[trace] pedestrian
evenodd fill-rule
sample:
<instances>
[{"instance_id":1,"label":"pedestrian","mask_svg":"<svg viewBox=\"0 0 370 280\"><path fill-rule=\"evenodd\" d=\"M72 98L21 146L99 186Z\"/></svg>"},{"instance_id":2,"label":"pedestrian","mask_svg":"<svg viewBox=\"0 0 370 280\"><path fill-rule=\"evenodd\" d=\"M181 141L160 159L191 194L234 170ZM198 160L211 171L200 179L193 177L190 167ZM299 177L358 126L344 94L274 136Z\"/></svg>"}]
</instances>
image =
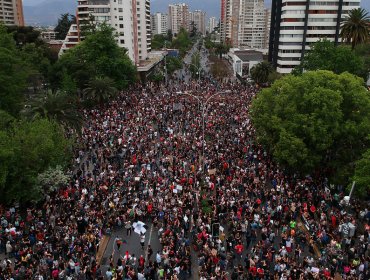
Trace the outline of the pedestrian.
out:
<instances>
[{"instance_id":1,"label":"pedestrian","mask_svg":"<svg viewBox=\"0 0 370 280\"><path fill-rule=\"evenodd\" d=\"M125 224L126 232L127 236L131 236L132 230L132 226L130 220L127 220Z\"/></svg>"},{"instance_id":2,"label":"pedestrian","mask_svg":"<svg viewBox=\"0 0 370 280\"><path fill-rule=\"evenodd\" d=\"M142 250L144 250L145 238L145 234L141 234L140 237L140 243Z\"/></svg>"},{"instance_id":3,"label":"pedestrian","mask_svg":"<svg viewBox=\"0 0 370 280\"><path fill-rule=\"evenodd\" d=\"M150 244L149 243L147 250L147 259L150 260L153 253L153 251Z\"/></svg>"}]
</instances>

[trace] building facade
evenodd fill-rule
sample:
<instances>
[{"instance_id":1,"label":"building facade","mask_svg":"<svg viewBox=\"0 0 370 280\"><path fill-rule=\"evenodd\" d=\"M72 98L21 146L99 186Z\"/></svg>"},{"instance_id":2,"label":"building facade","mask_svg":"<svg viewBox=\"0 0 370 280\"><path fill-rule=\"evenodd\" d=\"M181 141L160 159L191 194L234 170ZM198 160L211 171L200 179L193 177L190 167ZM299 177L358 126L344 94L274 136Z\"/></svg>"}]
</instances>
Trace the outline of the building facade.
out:
<instances>
[{"instance_id":1,"label":"building facade","mask_svg":"<svg viewBox=\"0 0 370 280\"><path fill-rule=\"evenodd\" d=\"M212 33L217 26L216 17L211 17L209 18L208 31L210 33Z\"/></svg>"},{"instance_id":2,"label":"building facade","mask_svg":"<svg viewBox=\"0 0 370 280\"><path fill-rule=\"evenodd\" d=\"M116 32L118 45L127 49L129 57L137 66L141 60L146 60L151 49L151 29L150 6L150 0L78 0L77 13L77 24L71 26L60 52L60 54L77 44L82 40L81 29L91 20L96 24L106 23L114 28Z\"/></svg>"},{"instance_id":3,"label":"building facade","mask_svg":"<svg viewBox=\"0 0 370 280\"><path fill-rule=\"evenodd\" d=\"M10 25L23 26L25 25L24 21L23 8L22 0L0 0L0 22L1 22L5 25L12 26Z\"/></svg>"},{"instance_id":4,"label":"building facade","mask_svg":"<svg viewBox=\"0 0 370 280\"><path fill-rule=\"evenodd\" d=\"M180 31L181 27L186 28L184 29L189 30L190 25L189 16L189 8L187 4L183 3L181 4L170 4L168 8L168 28L173 32L171 33L176 34Z\"/></svg>"},{"instance_id":5,"label":"building facade","mask_svg":"<svg viewBox=\"0 0 370 280\"><path fill-rule=\"evenodd\" d=\"M166 35L168 30L168 15L166 14L160 13L156 13L151 16L151 25L152 33L153 35L160 34Z\"/></svg>"},{"instance_id":6,"label":"building facade","mask_svg":"<svg viewBox=\"0 0 370 280\"><path fill-rule=\"evenodd\" d=\"M229 44L233 47L240 48L244 48L263 49L267 48L266 39L269 35L269 27L266 23L270 15L264 6L264 0L221 0L221 40Z\"/></svg>"},{"instance_id":7,"label":"building facade","mask_svg":"<svg viewBox=\"0 0 370 280\"><path fill-rule=\"evenodd\" d=\"M310 45L322 39L327 39L337 44L341 41L340 36L340 25L343 18L345 18L349 11L360 7L360 0L327 0L323 1L319 0L272 0L271 20L271 24L269 46L269 60L276 68L279 73L289 73L300 63L306 52L310 49Z\"/></svg>"},{"instance_id":8,"label":"building facade","mask_svg":"<svg viewBox=\"0 0 370 280\"><path fill-rule=\"evenodd\" d=\"M194 24L194 25L198 32L205 35L206 33L206 26L205 22L206 18L206 13L200 10L196 10L192 12L191 12L189 17L190 19L190 25L192 25L193 22ZM190 28L191 29L193 27L190 27Z\"/></svg>"}]
</instances>

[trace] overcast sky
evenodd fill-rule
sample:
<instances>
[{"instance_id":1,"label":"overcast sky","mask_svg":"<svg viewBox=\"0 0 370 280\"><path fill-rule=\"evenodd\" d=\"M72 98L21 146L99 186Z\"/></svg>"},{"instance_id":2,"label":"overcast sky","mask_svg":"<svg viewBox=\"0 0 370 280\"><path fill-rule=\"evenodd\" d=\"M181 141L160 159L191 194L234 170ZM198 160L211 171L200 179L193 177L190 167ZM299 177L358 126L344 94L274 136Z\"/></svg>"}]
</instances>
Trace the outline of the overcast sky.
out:
<instances>
[{"instance_id":1,"label":"overcast sky","mask_svg":"<svg viewBox=\"0 0 370 280\"><path fill-rule=\"evenodd\" d=\"M152 6L155 10L152 9L152 13L157 11L162 12L167 11L168 4L171 3L179 3L183 2L188 3L191 8L191 10L198 9L202 9L202 8L207 12L205 4L208 5L209 9L212 9L212 13L215 13L216 10L219 10L220 0L185 0L181 1L167 0L151 0ZM51 1L56 1L54 0L23 0L24 5L30 6L33 5L46 1L50 2ZM361 2L361 6L370 12L370 1L368 0L362 0ZM265 0L266 6L270 6L271 0ZM77 3L77 0L63 0L65 1L69 1Z\"/></svg>"}]
</instances>

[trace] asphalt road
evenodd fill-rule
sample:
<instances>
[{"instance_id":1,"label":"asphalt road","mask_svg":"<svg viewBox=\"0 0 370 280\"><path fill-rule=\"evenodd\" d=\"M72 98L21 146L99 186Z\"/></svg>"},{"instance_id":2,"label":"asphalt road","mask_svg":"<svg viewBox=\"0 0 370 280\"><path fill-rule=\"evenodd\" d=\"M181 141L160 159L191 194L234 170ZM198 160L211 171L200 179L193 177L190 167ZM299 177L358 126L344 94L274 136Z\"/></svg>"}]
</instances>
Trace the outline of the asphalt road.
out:
<instances>
[{"instance_id":1,"label":"asphalt road","mask_svg":"<svg viewBox=\"0 0 370 280\"><path fill-rule=\"evenodd\" d=\"M124 257L127 250L130 256L136 255L135 256L138 260L142 254L145 259L147 255L147 249L149 244L151 245L153 252L151 259L153 262L155 259L155 255L157 251L161 250L161 246L159 242L158 229L154 228L152 224L146 223L148 225L148 229L145 235L145 242L144 251L141 247L140 242L140 235L136 233L132 230L130 237L126 233L126 229L123 227L112 232L111 236L104 255L101 265L104 273L109 266L109 260L112 255L113 257L114 266L116 264L119 257ZM119 250L118 249L116 243L116 238L120 238L123 242Z\"/></svg>"},{"instance_id":2,"label":"asphalt road","mask_svg":"<svg viewBox=\"0 0 370 280\"><path fill-rule=\"evenodd\" d=\"M109 267L111 257L113 257L113 264L116 265L119 257L124 257L127 251L132 257L133 253L138 260L142 254L145 259L147 256L147 249L149 244L154 252L149 260L155 261L156 252L162 250L161 245L159 241L158 228L154 228L150 221L143 221L148 227L145 237L145 245L143 250L140 244L140 235L136 233L132 230L132 234L128 236L124 227L114 230L111 235L103 257L101 263L102 270L104 274ZM201 66L207 75L209 72L208 61L208 57L204 47L198 52L197 42L185 57L184 60L184 67L176 72L175 76L184 78L184 83L189 83L191 80L191 74L185 71L186 63L191 62L191 58L194 53L199 52L201 55ZM198 275L197 255L192 251L192 275ZM118 251L116 243L117 238L121 239L123 243ZM146 264L149 262L146 259Z\"/></svg>"}]
</instances>

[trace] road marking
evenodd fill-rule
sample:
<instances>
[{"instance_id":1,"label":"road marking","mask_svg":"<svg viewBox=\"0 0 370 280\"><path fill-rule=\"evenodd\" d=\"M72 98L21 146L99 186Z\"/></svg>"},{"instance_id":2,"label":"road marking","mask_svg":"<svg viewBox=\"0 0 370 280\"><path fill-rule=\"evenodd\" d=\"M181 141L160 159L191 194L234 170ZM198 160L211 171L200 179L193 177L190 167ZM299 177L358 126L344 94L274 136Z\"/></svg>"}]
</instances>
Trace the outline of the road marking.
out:
<instances>
[{"instance_id":1,"label":"road marking","mask_svg":"<svg viewBox=\"0 0 370 280\"><path fill-rule=\"evenodd\" d=\"M149 261L148 260L147 258L148 254L148 250L150 243L152 235L153 229L153 224L151 224L150 235L149 233L149 238L146 251L145 252L145 262Z\"/></svg>"}]
</instances>

